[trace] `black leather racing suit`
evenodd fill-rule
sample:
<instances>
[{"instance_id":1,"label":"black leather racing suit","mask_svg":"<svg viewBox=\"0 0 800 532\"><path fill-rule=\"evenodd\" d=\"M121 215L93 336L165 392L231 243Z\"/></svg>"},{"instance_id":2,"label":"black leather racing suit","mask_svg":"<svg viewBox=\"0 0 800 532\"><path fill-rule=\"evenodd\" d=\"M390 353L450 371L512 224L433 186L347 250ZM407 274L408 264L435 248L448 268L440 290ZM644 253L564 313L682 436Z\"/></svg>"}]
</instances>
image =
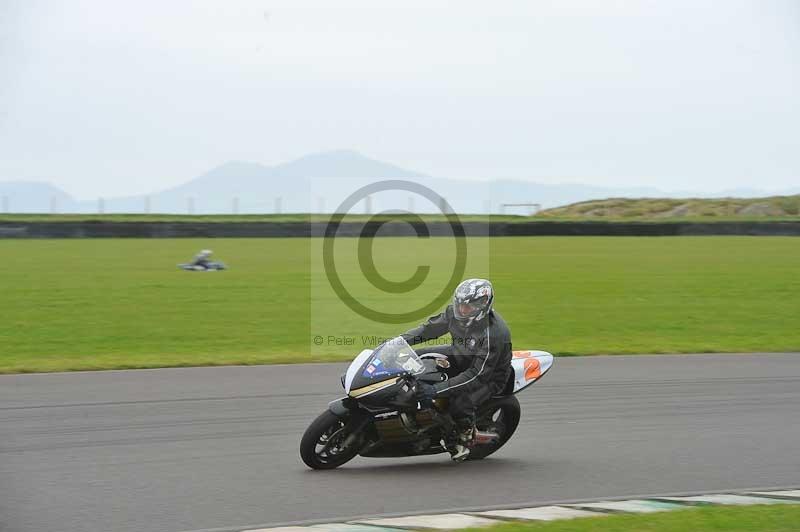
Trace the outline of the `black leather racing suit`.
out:
<instances>
[{"instance_id":1,"label":"black leather racing suit","mask_svg":"<svg viewBox=\"0 0 800 532\"><path fill-rule=\"evenodd\" d=\"M489 399L504 388L508 378L512 354L512 347L509 328L499 314L493 310L481 321L473 323L465 330L454 317L451 304L440 314L432 317L426 322L402 335L411 346L440 337L449 332L452 337L452 344L448 346L436 346L417 350L418 354L434 352L447 355L452 367L448 371L449 379L434 386L437 396L449 397L449 411L459 425L473 424L476 407Z\"/></svg>"}]
</instances>

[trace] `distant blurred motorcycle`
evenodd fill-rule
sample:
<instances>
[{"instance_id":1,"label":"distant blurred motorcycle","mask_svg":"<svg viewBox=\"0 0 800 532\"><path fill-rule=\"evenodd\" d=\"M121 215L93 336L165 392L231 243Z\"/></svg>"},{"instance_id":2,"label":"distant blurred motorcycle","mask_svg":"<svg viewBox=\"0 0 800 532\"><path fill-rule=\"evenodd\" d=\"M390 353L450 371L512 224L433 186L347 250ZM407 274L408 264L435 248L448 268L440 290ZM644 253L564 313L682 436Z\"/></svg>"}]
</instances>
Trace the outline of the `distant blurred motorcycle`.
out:
<instances>
[{"instance_id":1,"label":"distant blurred motorcycle","mask_svg":"<svg viewBox=\"0 0 800 532\"><path fill-rule=\"evenodd\" d=\"M417 382L434 384L448 379L449 363L445 355L432 353L419 356L401 336L383 343L375 349L362 351L350 365L341 381L347 396L330 403L327 410L318 416L305 431L300 444L300 455L305 464L314 469L333 469L360 455L366 457L393 457L427 455L448 452L456 442L457 433L453 419L447 412L447 398L436 399L432 408L422 408L415 395ZM543 351L514 351L509 379L503 391L478 408L475 433L468 460L482 459L500 449L514 434L520 419L520 406L515 394L541 378L553 366L553 355Z\"/></svg>"},{"instance_id":2,"label":"distant blurred motorcycle","mask_svg":"<svg viewBox=\"0 0 800 532\"><path fill-rule=\"evenodd\" d=\"M189 271L215 271L228 269L224 263L217 261L211 261L210 258L213 253L211 249L203 249L196 255L191 263L180 264L177 266L181 269Z\"/></svg>"},{"instance_id":3,"label":"distant blurred motorcycle","mask_svg":"<svg viewBox=\"0 0 800 532\"><path fill-rule=\"evenodd\" d=\"M227 269L226 265L222 262L215 261L213 262L207 262L201 265L192 263L178 264L178 268L189 271L214 271L225 270Z\"/></svg>"}]
</instances>

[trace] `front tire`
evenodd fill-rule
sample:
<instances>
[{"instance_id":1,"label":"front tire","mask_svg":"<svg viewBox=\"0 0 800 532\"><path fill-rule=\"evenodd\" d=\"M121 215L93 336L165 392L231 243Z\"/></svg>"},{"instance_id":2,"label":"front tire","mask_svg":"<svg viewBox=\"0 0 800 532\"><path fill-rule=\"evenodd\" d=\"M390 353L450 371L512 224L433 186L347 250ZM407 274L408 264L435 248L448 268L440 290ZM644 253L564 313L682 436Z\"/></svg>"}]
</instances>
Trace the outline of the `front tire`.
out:
<instances>
[{"instance_id":1,"label":"front tire","mask_svg":"<svg viewBox=\"0 0 800 532\"><path fill-rule=\"evenodd\" d=\"M491 402L484 408L479 411L476 421L477 430L493 431L498 433L499 438L495 443L473 446L467 460L480 460L492 454L498 450L509 440L516 430L520 421L521 411L520 404L516 397L512 395Z\"/></svg>"},{"instance_id":2,"label":"front tire","mask_svg":"<svg viewBox=\"0 0 800 532\"><path fill-rule=\"evenodd\" d=\"M315 419L306 430L301 440L300 453L303 462L312 469L332 469L340 466L347 462L358 454L358 444L351 438L350 446L346 445L349 434L347 430L346 420L327 410Z\"/></svg>"}]
</instances>

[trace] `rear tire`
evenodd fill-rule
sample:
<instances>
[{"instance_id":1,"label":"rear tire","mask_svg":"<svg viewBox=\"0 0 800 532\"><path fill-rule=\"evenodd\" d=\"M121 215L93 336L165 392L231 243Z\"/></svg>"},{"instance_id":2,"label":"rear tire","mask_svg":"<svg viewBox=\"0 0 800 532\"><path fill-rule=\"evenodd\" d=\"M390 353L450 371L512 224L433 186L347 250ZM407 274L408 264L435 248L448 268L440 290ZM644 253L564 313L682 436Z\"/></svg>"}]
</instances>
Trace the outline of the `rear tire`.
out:
<instances>
[{"instance_id":1,"label":"rear tire","mask_svg":"<svg viewBox=\"0 0 800 532\"><path fill-rule=\"evenodd\" d=\"M357 440L348 447L343 446L349 435L346 429L346 420L327 410L315 419L306 430L301 440L300 447L300 454L304 463L312 469L332 469L340 466L347 462L357 455L358 451Z\"/></svg>"},{"instance_id":2,"label":"rear tire","mask_svg":"<svg viewBox=\"0 0 800 532\"><path fill-rule=\"evenodd\" d=\"M516 397L512 395L499 399L493 400L478 412L476 423L478 430L498 431L499 438L495 443L483 445L477 445L470 450L467 460L480 460L492 454L498 450L509 440L516 430L520 421L521 411L520 405Z\"/></svg>"}]
</instances>

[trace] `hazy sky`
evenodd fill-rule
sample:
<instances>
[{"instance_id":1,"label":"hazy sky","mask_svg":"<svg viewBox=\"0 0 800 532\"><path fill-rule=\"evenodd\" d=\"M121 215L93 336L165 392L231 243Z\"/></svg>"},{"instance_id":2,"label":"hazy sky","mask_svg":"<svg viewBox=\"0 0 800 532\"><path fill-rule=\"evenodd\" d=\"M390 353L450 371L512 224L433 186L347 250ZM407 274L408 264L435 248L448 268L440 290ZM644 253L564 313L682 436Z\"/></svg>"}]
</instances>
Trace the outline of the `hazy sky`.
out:
<instances>
[{"instance_id":1,"label":"hazy sky","mask_svg":"<svg viewBox=\"0 0 800 532\"><path fill-rule=\"evenodd\" d=\"M468 3L398 2L396 9L370 7L389 2L59 1L0 0L0 180L33 179L51 181L79 197L147 192L183 182L231 159L275 164L315 151L347 149L436 176L476 178L508 177L549 182L582 182L607 185L649 185L675 189L711 190L738 187L780 188L800 185L800 8L798 0L529 1Z\"/></svg>"}]
</instances>

